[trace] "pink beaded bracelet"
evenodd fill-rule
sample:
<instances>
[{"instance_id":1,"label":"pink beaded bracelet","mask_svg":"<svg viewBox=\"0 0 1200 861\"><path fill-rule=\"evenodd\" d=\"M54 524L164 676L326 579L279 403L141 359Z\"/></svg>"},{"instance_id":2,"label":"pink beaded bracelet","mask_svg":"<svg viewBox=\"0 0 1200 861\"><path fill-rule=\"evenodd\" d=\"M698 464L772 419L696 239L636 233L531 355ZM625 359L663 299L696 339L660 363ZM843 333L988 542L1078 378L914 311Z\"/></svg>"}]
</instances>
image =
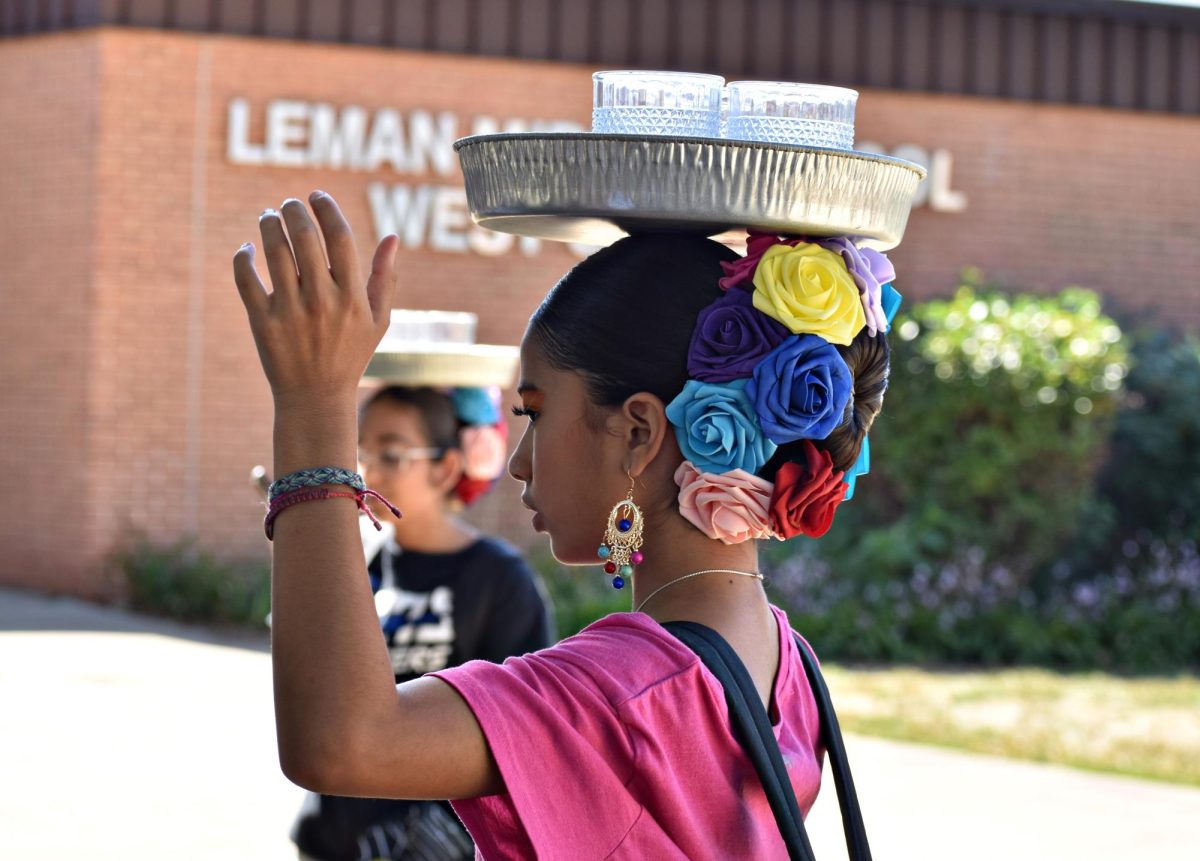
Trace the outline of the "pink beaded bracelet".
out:
<instances>
[{"instance_id":1,"label":"pink beaded bracelet","mask_svg":"<svg viewBox=\"0 0 1200 861\"><path fill-rule=\"evenodd\" d=\"M270 503L269 508L264 520L264 530L268 539L273 541L274 522L280 513L287 508L303 502L333 498L354 498L358 509L367 515L377 530L382 530L382 525L366 503L366 497L370 496L381 501L398 519L404 515L388 500L377 492L368 488L355 489L351 492L334 491L328 488L302 488L276 496Z\"/></svg>"}]
</instances>

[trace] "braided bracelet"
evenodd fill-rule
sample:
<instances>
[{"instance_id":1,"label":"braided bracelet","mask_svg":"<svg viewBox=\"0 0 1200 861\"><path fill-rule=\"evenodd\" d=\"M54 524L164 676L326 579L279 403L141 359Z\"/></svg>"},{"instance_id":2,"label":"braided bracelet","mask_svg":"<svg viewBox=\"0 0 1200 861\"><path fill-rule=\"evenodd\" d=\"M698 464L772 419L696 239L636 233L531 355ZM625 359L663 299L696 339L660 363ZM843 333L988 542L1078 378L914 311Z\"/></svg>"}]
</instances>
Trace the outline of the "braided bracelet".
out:
<instances>
[{"instance_id":1,"label":"braided bracelet","mask_svg":"<svg viewBox=\"0 0 1200 861\"><path fill-rule=\"evenodd\" d=\"M371 497L379 500L399 519L403 514L388 500L376 491L366 488L354 488L352 492L341 492L332 490L327 487L302 487L295 490L283 493L272 498L264 522L264 530L268 539L273 541L274 523L279 514L287 508L303 502L334 498L354 498L359 510L366 514L377 530L382 530L382 525L366 503L366 498Z\"/></svg>"},{"instance_id":2,"label":"braided bracelet","mask_svg":"<svg viewBox=\"0 0 1200 861\"><path fill-rule=\"evenodd\" d=\"M275 481L269 486L268 499L273 502L279 496L306 487L316 487L332 484L342 484L361 492L366 492L365 482L360 474L338 467L326 466L317 468L305 469L290 473Z\"/></svg>"}]
</instances>

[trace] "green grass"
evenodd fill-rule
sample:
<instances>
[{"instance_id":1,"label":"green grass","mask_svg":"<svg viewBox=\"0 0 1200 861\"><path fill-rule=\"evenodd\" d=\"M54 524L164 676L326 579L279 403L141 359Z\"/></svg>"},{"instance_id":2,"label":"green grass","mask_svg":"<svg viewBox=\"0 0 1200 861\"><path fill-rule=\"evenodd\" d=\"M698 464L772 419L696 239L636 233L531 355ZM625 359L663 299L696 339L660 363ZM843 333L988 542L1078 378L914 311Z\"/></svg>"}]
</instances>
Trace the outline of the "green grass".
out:
<instances>
[{"instance_id":1,"label":"green grass","mask_svg":"<svg viewBox=\"0 0 1200 861\"><path fill-rule=\"evenodd\" d=\"M1034 669L992 671L937 672L911 668L861 669L825 665L825 672L842 727L857 733L1191 785L1200 787L1200 678L1191 675L1172 678L1125 678L1096 673L1069 675Z\"/></svg>"}]
</instances>

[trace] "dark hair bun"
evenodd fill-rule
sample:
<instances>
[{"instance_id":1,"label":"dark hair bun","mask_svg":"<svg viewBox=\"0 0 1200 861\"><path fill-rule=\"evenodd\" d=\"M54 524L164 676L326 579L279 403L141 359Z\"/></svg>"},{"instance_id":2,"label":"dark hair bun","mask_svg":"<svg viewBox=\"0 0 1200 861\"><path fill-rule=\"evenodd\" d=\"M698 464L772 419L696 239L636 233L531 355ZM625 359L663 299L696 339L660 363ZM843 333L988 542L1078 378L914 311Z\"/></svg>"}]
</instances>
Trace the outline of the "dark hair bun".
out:
<instances>
[{"instance_id":1,"label":"dark hair bun","mask_svg":"<svg viewBox=\"0 0 1200 861\"><path fill-rule=\"evenodd\" d=\"M823 440L811 440L816 448L829 452L835 470L846 472L857 461L864 441L882 407L890 369L890 354L886 334L880 333L872 336L865 327L848 346L836 345L837 349L850 370L854 385L843 422ZM803 445L805 441L801 440L780 446L758 475L774 482L776 473L783 464L793 461L804 462Z\"/></svg>"},{"instance_id":2,"label":"dark hair bun","mask_svg":"<svg viewBox=\"0 0 1200 861\"><path fill-rule=\"evenodd\" d=\"M854 386L846 420L824 440L814 441L815 447L829 452L835 469L845 471L854 465L858 458L864 441L882 407L890 370L890 353L886 335L881 332L873 336L864 328L849 345L837 347L852 374Z\"/></svg>"}]
</instances>

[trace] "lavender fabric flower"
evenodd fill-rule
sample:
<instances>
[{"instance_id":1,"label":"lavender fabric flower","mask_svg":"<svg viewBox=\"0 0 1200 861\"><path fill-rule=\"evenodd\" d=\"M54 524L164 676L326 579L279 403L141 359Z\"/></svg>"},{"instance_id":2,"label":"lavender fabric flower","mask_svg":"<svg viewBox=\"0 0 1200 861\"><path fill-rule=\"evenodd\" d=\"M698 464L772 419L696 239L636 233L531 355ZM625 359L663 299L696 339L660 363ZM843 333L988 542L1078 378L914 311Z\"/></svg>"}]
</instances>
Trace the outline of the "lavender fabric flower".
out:
<instances>
[{"instance_id":1,"label":"lavender fabric flower","mask_svg":"<svg viewBox=\"0 0 1200 861\"><path fill-rule=\"evenodd\" d=\"M752 293L742 290L731 290L700 312L689 349L688 358L688 375L693 379L710 382L725 382L740 378L748 378L762 358L791 334L784 326L754 307Z\"/></svg>"},{"instance_id":2,"label":"lavender fabric flower","mask_svg":"<svg viewBox=\"0 0 1200 861\"><path fill-rule=\"evenodd\" d=\"M822 440L843 422L853 386L852 373L834 346L817 335L799 335L788 339L775 348L756 368L746 387L746 395L753 403L764 433L773 443L782 444L801 439Z\"/></svg>"},{"instance_id":3,"label":"lavender fabric flower","mask_svg":"<svg viewBox=\"0 0 1200 861\"><path fill-rule=\"evenodd\" d=\"M665 408L668 419L675 427L677 440L685 458L691 461L700 472L720 474L739 469L752 474L762 467L778 447L765 437L758 423L753 406L746 396L747 379L721 384L687 380L684 390Z\"/></svg>"},{"instance_id":4,"label":"lavender fabric flower","mask_svg":"<svg viewBox=\"0 0 1200 861\"><path fill-rule=\"evenodd\" d=\"M859 248L847 237L820 239L817 244L828 250L841 255L848 271L858 287L866 316L867 326L870 335L888 331L889 322L881 305L881 286L895 279L895 268L884 254L869 248Z\"/></svg>"}]
</instances>

